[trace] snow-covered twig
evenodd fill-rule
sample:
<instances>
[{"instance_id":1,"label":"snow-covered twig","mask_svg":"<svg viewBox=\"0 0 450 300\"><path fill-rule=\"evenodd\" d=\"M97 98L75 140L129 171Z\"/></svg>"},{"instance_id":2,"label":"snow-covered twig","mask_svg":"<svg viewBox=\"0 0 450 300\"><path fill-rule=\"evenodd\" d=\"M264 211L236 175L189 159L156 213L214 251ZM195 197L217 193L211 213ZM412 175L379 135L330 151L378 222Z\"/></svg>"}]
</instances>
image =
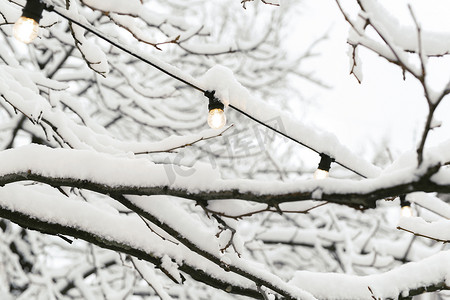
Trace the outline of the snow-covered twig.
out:
<instances>
[{"instance_id":1,"label":"snow-covered twig","mask_svg":"<svg viewBox=\"0 0 450 300\"><path fill-rule=\"evenodd\" d=\"M445 251L434 255L430 257L417 262L412 262L383 273L365 276L360 276L344 274L325 273L298 271L290 282L300 287L308 287L314 296L321 299L369 299L373 294L377 298L388 299L386 298L397 299L399 295L408 296L414 296L428 291L445 290L449 290L448 281L450 266L449 251ZM327 288L323 288L322 282L327 282ZM420 274L423 276L411 276L411 274Z\"/></svg>"},{"instance_id":2,"label":"snow-covered twig","mask_svg":"<svg viewBox=\"0 0 450 300\"><path fill-rule=\"evenodd\" d=\"M440 242L446 243L450 242L450 230L449 232L450 224L450 220L442 220L434 222L427 222L421 218L417 217L402 217L399 222L398 229L414 234L415 236L419 236L423 237Z\"/></svg>"},{"instance_id":3,"label":"snow-covered twig","mask_svg":"<svg viewBox=\"0 0 450 300\"><path fill-rule=\"evenodd\" d=\"M171 152L177 149L179 149L191 146L201 141L205 141L214 138L221 136L227 131L235 125L231 124L223 129L219 130L219 133L209 136L204 136L200 137L197 139L185 144L175 146L165 149L149 151L139 152L135 152L136 155L145 154L149 154L165 152Z\"/></svg>"}]
</instances>

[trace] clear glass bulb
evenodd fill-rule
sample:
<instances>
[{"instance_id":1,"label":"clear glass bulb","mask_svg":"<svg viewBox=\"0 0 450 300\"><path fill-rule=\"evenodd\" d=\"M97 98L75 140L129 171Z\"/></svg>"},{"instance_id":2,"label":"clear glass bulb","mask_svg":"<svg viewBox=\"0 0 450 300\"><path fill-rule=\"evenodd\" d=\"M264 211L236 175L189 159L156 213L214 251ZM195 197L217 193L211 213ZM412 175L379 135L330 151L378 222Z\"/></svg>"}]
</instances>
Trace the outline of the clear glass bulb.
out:
<instances>
[{"instance_id":1,"label":"clear glass bulb","mask_svg":"<svg viewBox=\"0 0 450 300\"><path fill-rule=\"evenodd\" d=\"M324 179L328 177L329 177L329 172L321 169L317 169L314 173L314 179Z\"/></svg>"},{"instance_id":2,"label":"clear glass bulb","mask_svg":"<svg viewBox=\"0 0 450 300\"><path fill-rule=\"evenodd\" d=\"M39 24L33 19L22 16L18 19L14 25L13 30L13 34L15 38L22 42L27 44L30 43L38 36Z\"/></svg>"},{"instance_id":3,"label":"clear glass bulb","mask_svg":"<svg viewBox=\"0 0 450 300\"><path fill-rule=\"evenodd\" d=\"M226 117L224 111L221 109L213 109L209 111L209 112L207 121L209 126L214 129L219 129L223 127L226 123Z\"/></svg>"},{"instance_id":4,"label":"clear glass bulb","mask_svg":"<svg viewBox=\"0 0 450 300\"><path fill-rule=\"evenodd\" d=\"M413 216L413 212L411 206L405 206L401 207L401 216L404 217L411 217Z\"/></svg>"}]
</instances>

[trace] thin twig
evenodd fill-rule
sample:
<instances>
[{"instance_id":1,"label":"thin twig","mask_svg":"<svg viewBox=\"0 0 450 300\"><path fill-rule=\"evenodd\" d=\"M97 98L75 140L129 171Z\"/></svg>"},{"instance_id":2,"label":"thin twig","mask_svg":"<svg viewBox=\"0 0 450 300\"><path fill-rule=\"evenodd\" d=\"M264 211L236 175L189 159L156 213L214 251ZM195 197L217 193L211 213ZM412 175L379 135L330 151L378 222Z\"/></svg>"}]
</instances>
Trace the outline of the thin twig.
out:
<instances>
[{"instance_id":1,"label":"thin twig","mask_svg":"<svg viewBox=\"0 0 450 300\"><path fill-rule=\"evenodd\" d=\"M205 212L223 217L237 220L242 219L245 217L249 217L254 215L257 214L265 212L273 212L285 214L287 213L290 214L305 214L314 209L325 205L329 203L330 202L323 202L321 203L316 205L305 210L281 210L275 209L268 205L266 208L253 211L245 213L238 215L231 215L221 212L210 209L203 205L199 203L197 204L202 207Z\"/></svg>"},{"instance_id":2,"label":"thin twig","mask_svg":"<svg viewBox=\"0 0 450 300\"><path fill-rule=\"evenodd\" d=\"M141 152L137 152L133 153L136 155L149 154L161 153L166 152L171 152L174 150L183 148L194 145L195 144L201 141L204 141L221 136L232 127L235 125L233 124L232 124L226 128L219 133L215 135L208 137L202 137L192 142L177 146L163 150L158 150Z\"/></svg>"},{"instance_id":3,"label":"thin twig","mask_svg":"<svg viewBox=\"0 0 450 300\"><path fill-rule=\"evenodd\" d=\"M438 242L449 243L450 241L450 240L444 240L437 238L429 236L423 234L417 233L411 230L406 229L399 226L397 226L397 229L406 231L407 232L414 234L416 236L418 236L430 239Z\"/></svg>"},{"instance_id":4,"label":"thin twig","mask_svg":"<svg viewBox=\"0 0 450 300\"><path fill-rule=\"evenodd\" d=\"M145 218L140 215L141 214L136 213L141 219L145 224L151 231L152 232L161 238L162 240L170 242L176 245L179 245L179 243L175 241L170 240L158 233L153 229Z\"/></svg>"},{"instance_id":5,"label":"thin twig","mask_svg":"<svg viewBox=\"0 0 450 300\"><path fill-rule=\"evenodd\" d=\"M269 298L265 291L263 290L261 285L257 285L257 289L262 296L264 300L269 300Z\"/></svg>"},{"instance_id":6,"label":"thin twig","mask_svg":"<svg viewBox=\"0 0 450 300\"><path fill-rule=\"evenodd\" d=\"M168 297L171 297L164 291L165 290L161 291L150 281L147 278L141 270L139 266L138 266L135 261L137 259L131 256L129 257L132 259L130 259L133 265L135 270L136 270L143 280L147 282L147 283L161 299L168 299Z\"/></svg>"}]
</instances>

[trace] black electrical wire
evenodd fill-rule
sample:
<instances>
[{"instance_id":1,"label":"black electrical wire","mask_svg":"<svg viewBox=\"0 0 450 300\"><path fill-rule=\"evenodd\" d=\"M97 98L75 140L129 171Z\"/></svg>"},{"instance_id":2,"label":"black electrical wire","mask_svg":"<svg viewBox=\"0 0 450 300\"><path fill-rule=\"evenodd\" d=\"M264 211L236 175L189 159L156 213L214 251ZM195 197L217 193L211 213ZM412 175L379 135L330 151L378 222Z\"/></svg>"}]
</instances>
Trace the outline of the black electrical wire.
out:
<instances>
[{"instance_id":1,"label":"black electrical wire","mask_svg":"<svg viewBox=\"0 0 450 300\"><path fill-rule=\"evenodd\" d=\"M112 45L130 55L146 63L171 77L203 93L204 95L208 91L187 80L182 78L155 64L149 60L141 56L129 49L125 46L118 43L105 36L100 32L92 26L84 24L74 19L62 12L59 8L44 2L45 4L45 9L48 11L52 11L69 21L79 26L102 39ZM251 119L256 122L289 139L321 155L322 153L298 140L275 128L252 116L240 109L236 107L229 103L229 107ZM343 164L338 161L334 160L334 162L346 169L364 178L368 177L351 168ZM19 6L21 6L19 3L12 2Z\"/></svg>"},{"instance_id":2,"label":"black electrical wire","mask_svg":"<svg viewBox=\"0 0 450 300\"><path fill-rule=\"evenodd\" d=\"M27 0L26 4L23 9L22 14L23 17L30 18L34 20L38 23L42 17L42 13L45 7L45 4L38 0Z\"/></svg>"}]
</instances>

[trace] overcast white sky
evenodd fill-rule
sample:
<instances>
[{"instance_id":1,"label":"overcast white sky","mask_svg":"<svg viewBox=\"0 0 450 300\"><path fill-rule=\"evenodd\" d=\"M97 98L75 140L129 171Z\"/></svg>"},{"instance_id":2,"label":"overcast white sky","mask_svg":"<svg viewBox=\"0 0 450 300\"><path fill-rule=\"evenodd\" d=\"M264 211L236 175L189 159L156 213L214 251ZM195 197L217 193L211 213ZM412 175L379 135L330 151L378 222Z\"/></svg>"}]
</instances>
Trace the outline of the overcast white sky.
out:
<instances>
[{"instance_id":1,"label":"overcast white sky","mask_svg":"<svg viewBox=\"0 0 450 300\"><path fill-rule=\"evenodd\" d=\"M361 85L349 74L349 64L346 41L348 26L340 14L334 1L319 0L317 1L305 1L303 14L297 19L299 32L292 39L291 43L301 48L308 40L329 29L329 40L321 44L322 56L311 61L308 67L334 87L330 90L318 90L304 91L304 93L319 102L318 106L297 107L304 112L302 116L322 129L333 132L350 148L356 152L365 154L368 159L372 156L371 148L388 142L394 157L415 146L417 142L417 136L421 134L427 108L422 89L416 80L409 77L404 82L399 68L386 62L369 51L360 51L363 67L363 81ZM436 0L430 1L382 1L391 12L400 18L402 25L413 25L406 3L411 2L424 29L439 30L450 30L450 3ZM450 79L449 64L443 64L442 59L430 70L434 82L442 82ZM442 126L431 135L430 144L433 144L450 136L450 127L443 122ZM450 112L448 100L443 102L437 114L438 119L444 121Z\"/></svg>"}]
</instances>

